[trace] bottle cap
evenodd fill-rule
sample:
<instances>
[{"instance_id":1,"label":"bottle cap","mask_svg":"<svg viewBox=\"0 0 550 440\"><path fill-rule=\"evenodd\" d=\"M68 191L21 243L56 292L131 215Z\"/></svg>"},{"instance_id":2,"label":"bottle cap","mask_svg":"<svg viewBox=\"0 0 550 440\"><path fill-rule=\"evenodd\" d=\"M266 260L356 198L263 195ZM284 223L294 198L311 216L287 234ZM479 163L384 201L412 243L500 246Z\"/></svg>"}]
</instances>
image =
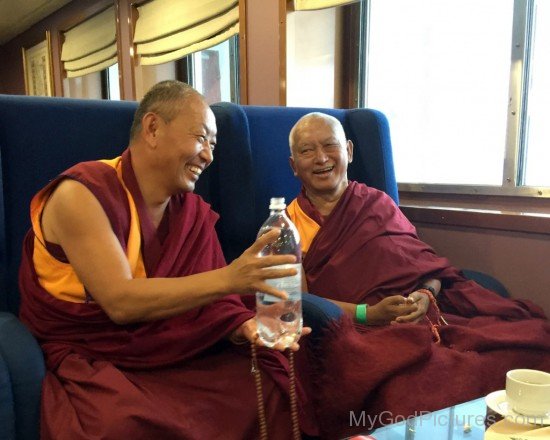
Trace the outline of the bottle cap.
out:
<instances>
[{"instance_id":1,"label":"bottle cap","mask_svg":"<svg viewBox=\"0 0 550 440\"><path fill-rule=\"evenodd\" d=\"M270 199L270 203L269 208L271 210L282 210L286 208L285 199L284 197L275 197Z\"/></svg>"}]
</instances>

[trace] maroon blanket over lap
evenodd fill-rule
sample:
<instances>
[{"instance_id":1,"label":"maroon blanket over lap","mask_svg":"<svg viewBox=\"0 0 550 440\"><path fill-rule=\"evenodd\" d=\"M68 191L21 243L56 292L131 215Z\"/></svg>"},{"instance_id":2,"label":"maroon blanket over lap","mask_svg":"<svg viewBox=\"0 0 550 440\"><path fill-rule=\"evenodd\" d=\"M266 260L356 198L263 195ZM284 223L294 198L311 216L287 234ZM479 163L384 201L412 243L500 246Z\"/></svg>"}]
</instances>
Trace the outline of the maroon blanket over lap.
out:
<instances>
[{"instance_id":1,"label":"maroon blanket over lap","mask_svg":"<svg viewBox=\"0 0 550 440\"><path fill-rule=\"evenodd\" d=\"M20 274L20 287L22 295L21 318L39 340L46 356L47 372L43 387L42 408L42 439L68 439L195 439L216 438L233 439L256 438L258 431L255 387L250 371L250 356L246 347L240 351L222 339L255 313L246 309L238 296L234 295L169 319L137 324L116 325L95 302L72 303L56 299L40 286L33 264L33 230L26 235ZM144 260L148 277L179 277L222 267L225 263L214 228L217 216L199 196L189 193L173 197L169 205L169 214L157 232L150 221L131 166L129 150L123 154L123 178L136 203L142 229ZM99 162L87 162L73 167L57 179L72 178L85 184L96 195L110 220L115 233L125 249L129 228L128 201L113 168ZM287 359L278 352L260 350L260 360L264 373L263 385L270 435L274 438L287 439L290 435Z\"/></svg>"},{"instance_id":2,"label":"maroon blanket over lap","mask_svg":"<svg viewBox=\"0 0 550 440\"><path fill-rule=\"evenodd\" d=\"M465 278L447 260L436 255L430 247L418 239L415 229L386 194L352 181L329 217L323 219L303 193L297 198L301 208L321 226L303 262L309 289L314 294L345 302L374 304L386 296L411 293L423 279L438 278L443 284L437 301L450 325L440 328L441 344L434 344L427 323L364 328L345 321L335 326L324 348L317 379L320 387L317 399L319 417L328 438L365 431L367 427L350 427L350 411L365 411L378 425L423 411L431 411L476 398L505 387L505 372L514 368L532 368L550 371L550 325L540 308L529 302L505 299ZM382 413L386 420L374 417Z\"/></svg>"}]
</instances>

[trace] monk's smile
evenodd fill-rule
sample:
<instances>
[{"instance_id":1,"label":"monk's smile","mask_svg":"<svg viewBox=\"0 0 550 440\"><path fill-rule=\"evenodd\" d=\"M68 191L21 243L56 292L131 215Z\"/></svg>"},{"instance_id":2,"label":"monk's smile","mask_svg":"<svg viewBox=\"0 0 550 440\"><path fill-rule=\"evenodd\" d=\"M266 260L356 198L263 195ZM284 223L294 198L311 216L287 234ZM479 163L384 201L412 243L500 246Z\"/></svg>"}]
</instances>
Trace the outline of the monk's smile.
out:
<instances>
[{"instance_id":1,"label":"monk's smile","mask_svg":"<svg viewBox=\"0 0 550 440\"><path fill-rule=\"evenodd\" d=\"M313 174L318 175L326 175L333 171L334 167L334 164L333 166L325 167L321 169L313 171Z\"/></svg>"}]
</instances>

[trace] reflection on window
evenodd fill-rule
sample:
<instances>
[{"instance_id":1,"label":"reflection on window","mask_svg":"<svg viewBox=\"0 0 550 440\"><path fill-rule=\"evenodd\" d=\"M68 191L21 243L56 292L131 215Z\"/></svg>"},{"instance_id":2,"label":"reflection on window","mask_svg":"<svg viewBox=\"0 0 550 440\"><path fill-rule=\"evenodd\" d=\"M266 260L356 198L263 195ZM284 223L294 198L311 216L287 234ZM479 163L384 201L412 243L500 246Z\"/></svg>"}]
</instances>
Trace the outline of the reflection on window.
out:
<instances>
[{"instance_id":1,"label":"reflection on window","mask_svg":"<svg viewBox=\"0 0 550 440\"><path fill-rule=\"evenodd\" d=\"M501 185L505 152L510 63L510 50L513 22L513 0L427 0L423 1L397 0L371 0L367 57L368 64L365 102L368 107L382 110L389 118L397 177L399 182Z\"/></svg>"},{"instance_id":2,"label":"reflection on window","mask_svg":"<svg viewBox=\"0 0 550 440\"><path fill-rule=\"evenodd\" d=\"M228 40L208 49L197 52L189 56L187 62L188 82L206 97L207 102L212 103L221 101L238 102L239 98L237 82L238 60L237 35Z\"/></svg>"},{"instance_id":3,"label":"reflection on window","mask_svg":"<svg viewBox=\"0 0 550 440\"><path fill-rule=\"evenodd\" d=\"M120 100L120 90L119 81L118 64L114 64L106 69L88 74L83 76L63 79L63 96L66 97L86 99L99 99Z\"/></svg>"},{"instance_id":4,"label":"reflection on window","mask_svg":"<svg viewBox=\"0 0 550 440\"><path fill-rule=\"evenodd\" d=\"M212 103L222 101L239 103L238 72L239 59L238 48L238 35L215 46L189 55L181 59L158 65L142 66L139 70L140 77L136 78L137 100L141 99L150 88L157 83L164 80L172 80L176 79L187 83L191 85L206 97L207 102Z\"/></svg>"},{"instance_id":5,"label":"reflection on window","mask_svg":"<svg viewBox=\"0 0 550 440\"><path fill-rule=\"evenodd\" d=\"M90 99L102 99L102 89L101 72L94 72L83 76L63 79L63 97Z\"/></svg>"},{"instance_id":6,"label":"reflection on window","mask_svg":"<svg viewBox=\"0 0 550 440\"><path fill-rule=\"evenodd\" d=\"M177 77L176 72L177 61L170 62L157 65L149 65L141 66L141 68L136 70L139 76L136 77L136 96L137 100L141 100L147 91L157 83L166 80L180 79L185 82L185 79Z\"/></svg>"},{"instance_id":7,"label":"reflection on window","mask_svg":"<svg viewBox=\"0 0 550 440\"><path fill-rule=\"evenodd\" d=\"M546 0L535 1L533 28L532 48L530 60L530 75L528 85L525 138L525 158L526 164L524 178L525 185L532 186L550 186L550 126L547 115L550 105L550 2Z\"/></svg>"}]
</instances>

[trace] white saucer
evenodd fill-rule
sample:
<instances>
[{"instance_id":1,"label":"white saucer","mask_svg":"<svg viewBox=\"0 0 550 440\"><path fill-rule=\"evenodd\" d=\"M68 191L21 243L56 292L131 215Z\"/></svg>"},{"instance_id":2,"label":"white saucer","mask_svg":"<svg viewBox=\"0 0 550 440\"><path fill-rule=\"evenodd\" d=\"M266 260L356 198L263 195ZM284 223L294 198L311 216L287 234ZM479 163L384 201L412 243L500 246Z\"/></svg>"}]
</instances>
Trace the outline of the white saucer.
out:
<instances>
[{"instance_id":1,"label":"white saucer","mask_svg":"<svg viewBox=\"0 0 550 440\"><path fill-rule=\"evenodd\" d=\"M529 416L520 414L514 411L507 400L505 390L500 390L491 393L485 397L485 401L488 407L502 416L507 420L513 423L525 425L550 425L550 413L546 413L545 415L535 416Z\"/></svg>"}]
</instances>

